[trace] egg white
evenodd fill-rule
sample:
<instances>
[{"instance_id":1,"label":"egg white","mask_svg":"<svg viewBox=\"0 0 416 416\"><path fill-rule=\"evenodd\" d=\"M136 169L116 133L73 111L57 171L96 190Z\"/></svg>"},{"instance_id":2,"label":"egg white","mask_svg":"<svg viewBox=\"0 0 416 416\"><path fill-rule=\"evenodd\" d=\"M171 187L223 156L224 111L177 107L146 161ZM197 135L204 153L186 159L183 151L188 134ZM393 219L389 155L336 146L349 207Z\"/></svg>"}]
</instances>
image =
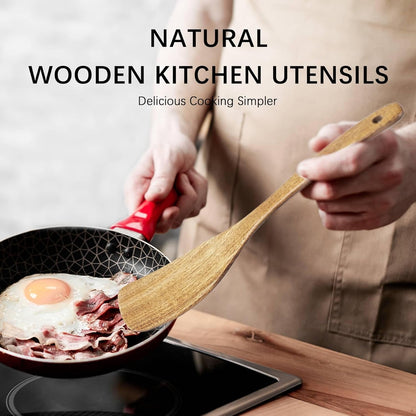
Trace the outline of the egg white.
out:
<instances>
[{"instance_id":1,"label":"egg white","mask_svg":"<svg viewBox=\"0 0 416 416\"><path fill-rule=\"evenodd\" d=\"M91 291L96 290L101 290L108 296L115 296L120 288L117 283L109 278L102 278L65 274L36 274L25 277L8 287L0 296L0 331L3 337L18 337L24 339L35 337L42 332L42 328L54 326L57 331L80 335L86 324L78 319L74 305L76 301L88 299ZM70 286L71 290L68 298L58 303L39 305L30 301L25 297L24 289L32 280L54 278L64 281Z\"/></svg>"}]
</instances>

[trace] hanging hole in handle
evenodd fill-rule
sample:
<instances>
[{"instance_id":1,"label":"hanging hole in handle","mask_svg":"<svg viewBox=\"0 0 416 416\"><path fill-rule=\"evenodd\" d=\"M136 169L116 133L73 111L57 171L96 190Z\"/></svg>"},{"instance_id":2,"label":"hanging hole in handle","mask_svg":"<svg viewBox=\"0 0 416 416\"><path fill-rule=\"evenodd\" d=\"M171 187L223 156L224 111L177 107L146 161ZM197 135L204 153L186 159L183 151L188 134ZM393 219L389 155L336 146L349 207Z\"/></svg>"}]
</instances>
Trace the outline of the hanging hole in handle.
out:
<instances>
[{"instance_id":1,"label":"hanging hole in handle","mask_svg":"<svg viewBox=\"0 0 416 416\"><path fill-rule=\"evenodd\" d=\"M375 124L379 123L382 119L383 117L380 115L377 116L372 119L373 124L374 123Z\"/></svg>"}]
</instances>

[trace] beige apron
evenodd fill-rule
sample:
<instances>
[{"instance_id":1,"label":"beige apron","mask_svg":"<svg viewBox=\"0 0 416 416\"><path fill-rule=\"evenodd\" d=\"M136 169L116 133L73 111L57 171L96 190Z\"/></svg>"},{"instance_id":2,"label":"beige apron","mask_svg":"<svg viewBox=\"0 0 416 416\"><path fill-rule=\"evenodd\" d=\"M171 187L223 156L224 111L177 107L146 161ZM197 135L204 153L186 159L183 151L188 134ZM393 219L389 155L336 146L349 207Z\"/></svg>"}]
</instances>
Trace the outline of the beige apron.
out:
<instances>
[{"instance_id":1,"label":"beige apron","mask_svg":"<svg viewBox=\"0 0 416 416\"><path fill-rule=\"evenodd\" d=\"M336 0L291 0L263 1L236 0L232 27L237 30L262 28L263 40L268 43L268 48L225 48L220 65L262 65L264 69L271 66L298 65L367 65L373 77L376 65L388 66L388 84L308 85L304 82L279 85L269 82L270 72L264 72L262 85L218 85L217 95L221 97L259 97L266 96L279 98L276 106L258 108L217 106L214 110L214 121L210 134L199 155L198 168L209 180L208 205L197 218L185 222L180 241L180 252L185 252L235 223L260 203L294 172L299 161L311 155L306 142L325 124L347 119L357 120L382 105L397 100L406 108L406 116L402 125L414 121L416 113L416 0ZM302 340L416 373L416 205L395 223L374 231L342 232L330 231L321 226L315 203L297 195L276 213L252 238L226 276L213 292L199 305L199 309Z\"/></svg>"}]
</instances>

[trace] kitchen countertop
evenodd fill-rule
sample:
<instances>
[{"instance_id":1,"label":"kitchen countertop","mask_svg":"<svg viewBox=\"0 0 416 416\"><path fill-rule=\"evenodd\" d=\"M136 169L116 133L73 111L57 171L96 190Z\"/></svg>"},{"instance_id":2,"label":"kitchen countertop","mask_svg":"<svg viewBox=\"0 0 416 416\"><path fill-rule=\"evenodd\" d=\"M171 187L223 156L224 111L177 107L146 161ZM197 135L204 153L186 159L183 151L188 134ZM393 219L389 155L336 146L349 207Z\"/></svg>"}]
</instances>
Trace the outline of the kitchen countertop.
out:
<instances>
[{"instance_id":1,"label":"kitchen countertop","mask_svg":"<svg viewBox=\"0 0 416 416\"><path fill-rule=\"evenodd\" d=\"M234 322L196 311L189 311L177 320L169 336L171 336L202 347L294 374L302 378L304 385L290 393L244 413L248 416L290 415L297 416L375 415L416 415L416 375L397 370L299 341L253 328Z\"/></svg>"}]
</instances>

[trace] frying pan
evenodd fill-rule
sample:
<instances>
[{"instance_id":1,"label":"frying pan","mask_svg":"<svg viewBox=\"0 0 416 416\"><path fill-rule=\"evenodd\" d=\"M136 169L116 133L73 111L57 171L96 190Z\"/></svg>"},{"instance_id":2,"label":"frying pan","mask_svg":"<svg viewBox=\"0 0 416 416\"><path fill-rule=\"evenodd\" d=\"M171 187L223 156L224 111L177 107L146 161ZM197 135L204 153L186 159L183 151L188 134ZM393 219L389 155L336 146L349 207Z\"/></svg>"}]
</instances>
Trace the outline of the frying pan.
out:
<instances>
[{"instance_id":1,"label":"frying pan","mask_svg":"<svg viewBox=\"0 0 416 416\"><path fill-rule=\"evenodd\" d=\"M64 273L97 277L110 277L120 271L134 274L139 278L169 263L169 259L160 251L149 243L155 231L156 223L165 208L174 204L178 196L174 189L163 202L157 203L146 201L129 217L115 224L111 229L84 227L58 227L35 230L16 235L0 242L0 293L13 283L28 275L43 273ZM134 343L126 349L110 355L83 360L65 361L28 357L12 352L0 347L0 362L16 369L37 375L61 378L90 376L109 372L121 367L125 364L142 356L166 337L174 322L169 322L150 331L141 333L135 338Z\"/></svg>"}]
</instances>

